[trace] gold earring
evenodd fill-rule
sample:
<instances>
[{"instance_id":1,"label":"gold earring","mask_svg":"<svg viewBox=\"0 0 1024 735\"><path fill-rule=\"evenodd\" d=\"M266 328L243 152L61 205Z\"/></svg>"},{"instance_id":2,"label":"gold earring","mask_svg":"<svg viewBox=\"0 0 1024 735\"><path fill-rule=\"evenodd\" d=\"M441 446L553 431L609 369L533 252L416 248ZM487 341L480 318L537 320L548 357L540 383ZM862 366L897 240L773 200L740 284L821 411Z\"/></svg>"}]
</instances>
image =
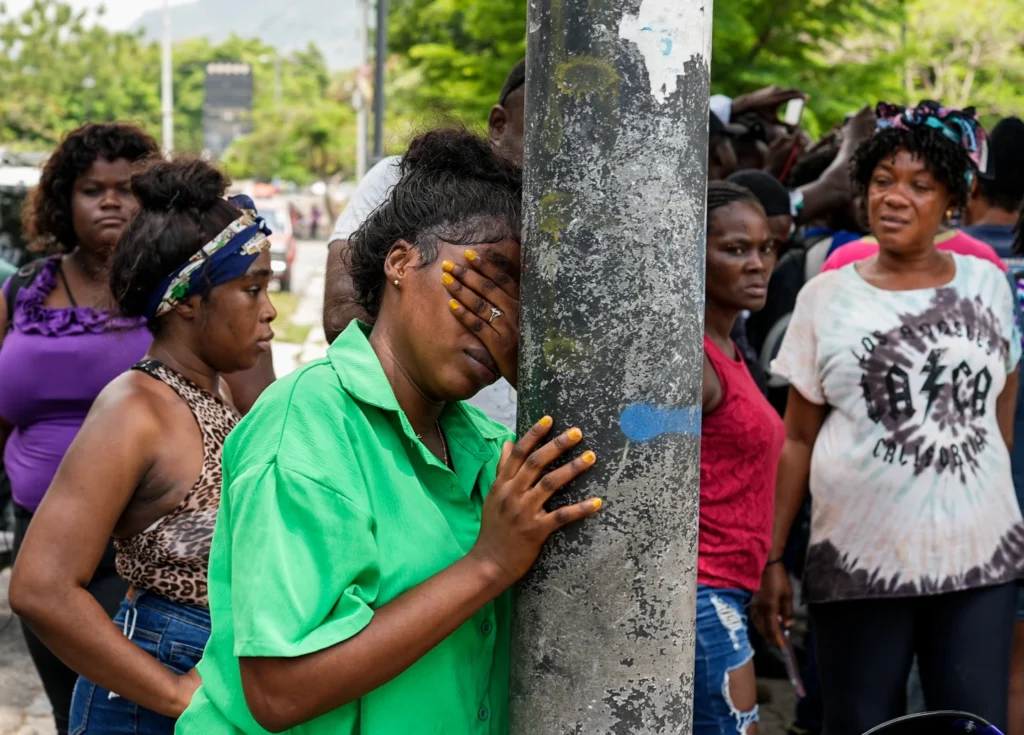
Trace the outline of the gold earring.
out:
<instances>
[{"instance_id":1,"label":"gold earring","mask_svg":"<svg viewBox=\"0 0 1024 735\"><path fill-rule=\"evenodd\" d=\"M400 283L397 279L393 281L393 282L396 287L400 287Z\"/></svg>"}]
</instances>

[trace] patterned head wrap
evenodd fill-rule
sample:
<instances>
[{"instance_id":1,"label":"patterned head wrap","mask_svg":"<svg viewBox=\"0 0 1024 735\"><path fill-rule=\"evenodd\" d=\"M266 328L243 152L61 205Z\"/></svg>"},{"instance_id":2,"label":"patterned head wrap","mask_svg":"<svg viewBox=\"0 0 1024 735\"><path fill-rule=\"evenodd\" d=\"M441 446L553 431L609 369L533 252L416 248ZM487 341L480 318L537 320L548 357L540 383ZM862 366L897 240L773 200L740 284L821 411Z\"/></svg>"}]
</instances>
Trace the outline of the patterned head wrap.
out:
<instances>
[{"instance_id":1,"label":"patterned head wrap","mask_svg":"<svg viewBox=\"0 0 1024 735\"><path fill-rule=\"evenodd\" d=\"M909 108L881 101L876 108L877 118L877 129L895 128L908 130L925 127L937 130L950 140L964 148L976 170L968 172L968 181L972 181L975 173L986 173L988 166L988 141L986 133L980 124L974 107L969 107L962 110L942 106L937 102L925 100L915 107Z\"/></svg>"},{"instance_id":2,"label":"patterned head wrap","mask_svg":"<svg viewBox=\"0 0 1024 735\"><path fill-rule=\"evenodd\" d=\"M262 217L257 214L253 201L248 196L235 196L228 200L242 211L241 216L230 224L206 244L186 262L169 275L153 292L147 301L145 315L149 320L165 315L190 296L205 293L216 286L241 277L259 255L270 247L268 236L272 234Z\"/></svg>"}]
</instances>

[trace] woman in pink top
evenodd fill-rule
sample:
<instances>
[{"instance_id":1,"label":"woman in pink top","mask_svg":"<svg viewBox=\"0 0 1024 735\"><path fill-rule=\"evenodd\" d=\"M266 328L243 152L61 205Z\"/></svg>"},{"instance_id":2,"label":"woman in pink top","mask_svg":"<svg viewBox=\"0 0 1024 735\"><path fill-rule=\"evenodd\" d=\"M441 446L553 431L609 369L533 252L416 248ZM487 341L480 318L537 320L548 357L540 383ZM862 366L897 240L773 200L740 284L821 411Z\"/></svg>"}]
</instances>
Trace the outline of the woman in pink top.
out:
<instances>
[{"instance_id":1,"label":"woman in pink top","mask_svg":"<svg viewBox=\"0 0 1024 735\"><path fill-rule=\"evenodd\" d=\"M950 230L936 236L935 245L938 250L973 256L991 262L1006 273L1007 268L994 249L987 244L959 230ZM841 247L829 256L822 267L821 272L838 269L877 254L879 250L878 241L871 236Z\"/></svg>"}]
</instances>

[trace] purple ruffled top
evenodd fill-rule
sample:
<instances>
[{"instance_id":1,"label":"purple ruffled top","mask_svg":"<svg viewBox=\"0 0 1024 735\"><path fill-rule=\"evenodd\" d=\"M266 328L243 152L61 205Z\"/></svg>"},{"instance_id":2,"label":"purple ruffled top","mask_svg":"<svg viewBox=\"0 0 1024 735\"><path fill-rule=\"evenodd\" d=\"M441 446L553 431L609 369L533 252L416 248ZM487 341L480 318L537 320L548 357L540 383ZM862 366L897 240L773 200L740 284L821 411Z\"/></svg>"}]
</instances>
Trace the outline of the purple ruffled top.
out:
<instances>
[{"instance_id":1,"label":"purple ruffled top","mask_svg":"<svg viewBox=\"0 0 1024 735\"><path fill-rule=\"evenodd\" d=\"M43 303L58 283L58 261L55 257L42 266L33 283L19 290L13 315L9 315L13 326L0 347L0 416L15 427L4 448L4 466L10 478L15 502L34 513L41 501L61 461L99 393L107 384L142 358L152 341L143 319L127 319L108 312L87 307L52 308Z\"/></svg>"},{"instance_id":2,"label":"purple ruffled top","mask_svg":"<svg viewBox=\"0 0 1024 735\"><path fill-rule=\"evenodd\" d=\"M14 327L24 334L36 334L50 337L88 333L98 334L111 330L134 329L145 326L145 318L126 318L114 315L109 312L88 307L55 308L44 306L44 301L57 285L60 259L55 257L48 260L40 269L35 279L30 285L19 290L17 300L14 321Z\"/></svg>"}]
</instances>

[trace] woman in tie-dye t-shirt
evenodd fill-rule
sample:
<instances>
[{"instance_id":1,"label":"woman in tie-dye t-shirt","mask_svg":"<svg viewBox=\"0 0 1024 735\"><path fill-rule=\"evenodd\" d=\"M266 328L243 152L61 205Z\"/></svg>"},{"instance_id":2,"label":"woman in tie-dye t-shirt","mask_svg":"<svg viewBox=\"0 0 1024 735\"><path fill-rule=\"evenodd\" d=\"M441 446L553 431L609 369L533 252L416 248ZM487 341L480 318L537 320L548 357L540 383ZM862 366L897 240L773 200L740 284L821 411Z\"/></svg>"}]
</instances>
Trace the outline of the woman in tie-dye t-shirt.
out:
<instances>
[{"instance_id":1,"label":"woman in tie-dye t-shirt","mask_svg":"<svg viewBox=\"0 0 1024 735\"><path fill-rule=\"evenodd\" d=\"M857 735L904 713L907 676L916 655L928 709L968 710L1004 728L1016 596L1015 581L1024 569L1024 526L1012 485L1009 454L1021 348L1009 285L1000 270L986 261L937 250L934 242L948 208L964 206L974 165L984 161L984 136L973 114L926 104L910 110L880 105L880 132L861 146L854 160L854 177L868 203L872 233L881 245L878 255L815 278L802 290L773 371L791 384L786 416L787 437L778 472L773 555L782 551L793 518L809 486L813 498L811 535L803 590L814 622L825 709L825 730L832 735ZM755 606L755 620L769 631L790 616L792 594L785 573L777 566L767 568Z\"/></svg>"}]
</instances>

